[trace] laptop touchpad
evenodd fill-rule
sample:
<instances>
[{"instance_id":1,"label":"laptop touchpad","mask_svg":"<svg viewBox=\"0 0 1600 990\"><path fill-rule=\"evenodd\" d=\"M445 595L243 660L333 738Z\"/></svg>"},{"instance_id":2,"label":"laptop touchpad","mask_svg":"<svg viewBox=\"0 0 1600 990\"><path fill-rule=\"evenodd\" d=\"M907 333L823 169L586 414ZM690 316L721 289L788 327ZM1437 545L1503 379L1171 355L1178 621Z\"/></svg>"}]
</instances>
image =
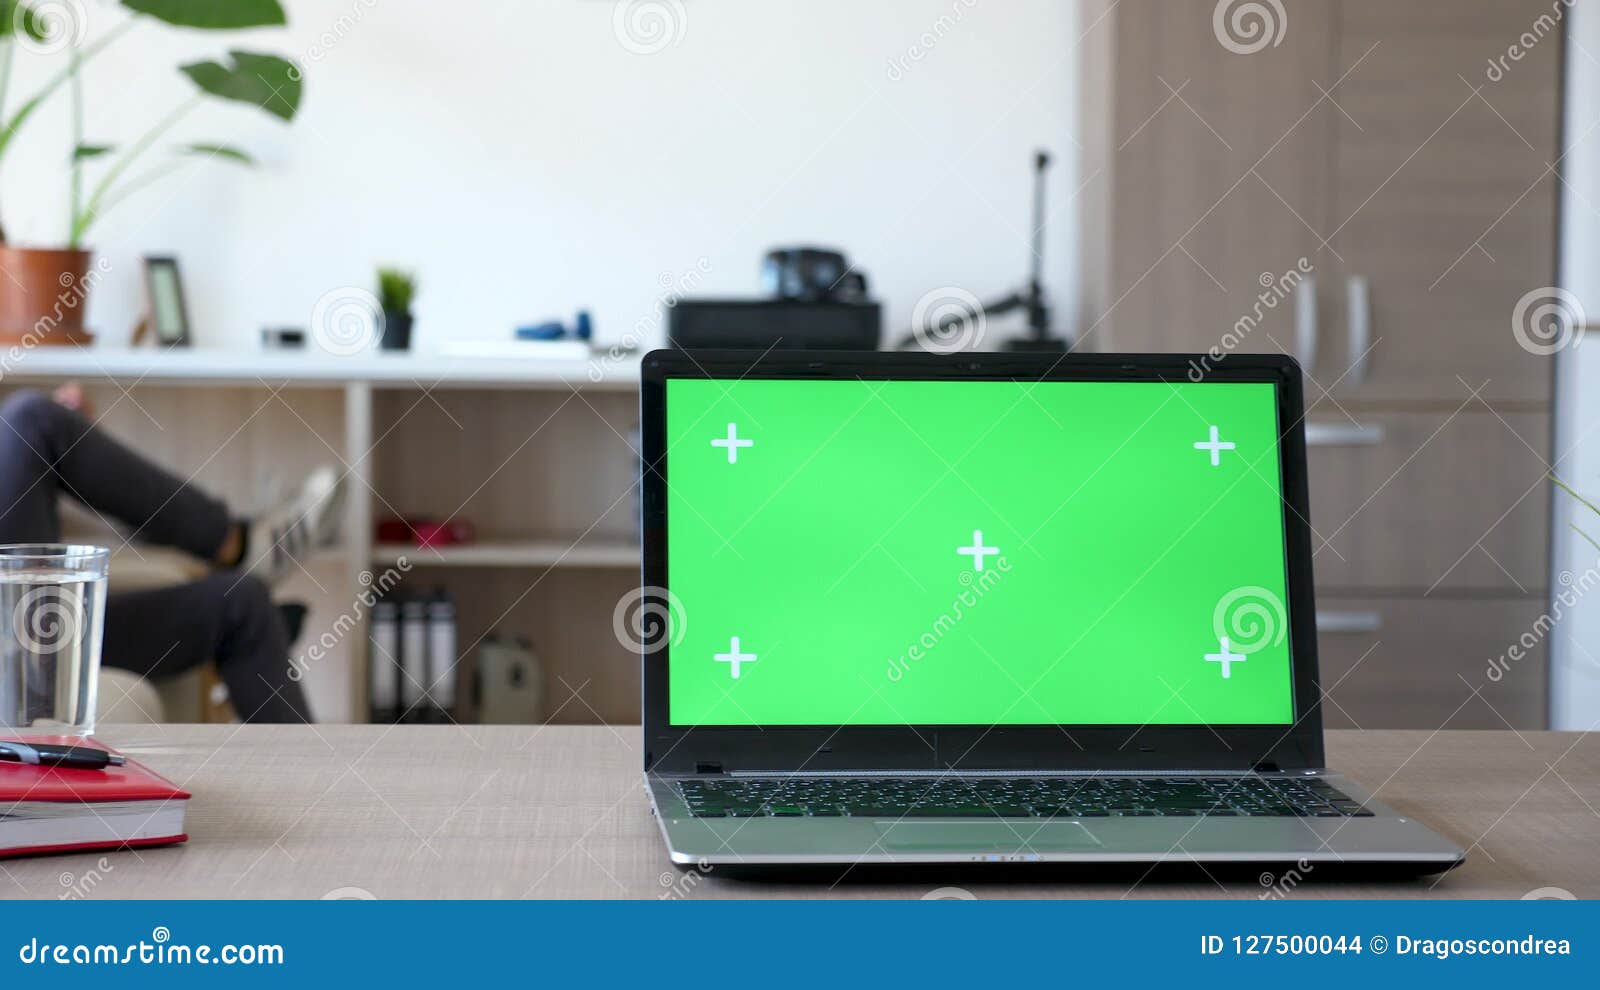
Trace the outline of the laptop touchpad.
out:
<instances>
[{"instance_id":1,"label":"laptop touchpad","mask_svg":"<svg viewBox=\"0 0 1600 990\"><path fill-rule=\"evenodd\" d=\"M1094 848L1102 844L1079 822L1031 823L1027 821L1010 822L910 821L876 821L885 849L946 849L979 850L1001 853L1019 853Z\"/></svg>"}]
</instances>

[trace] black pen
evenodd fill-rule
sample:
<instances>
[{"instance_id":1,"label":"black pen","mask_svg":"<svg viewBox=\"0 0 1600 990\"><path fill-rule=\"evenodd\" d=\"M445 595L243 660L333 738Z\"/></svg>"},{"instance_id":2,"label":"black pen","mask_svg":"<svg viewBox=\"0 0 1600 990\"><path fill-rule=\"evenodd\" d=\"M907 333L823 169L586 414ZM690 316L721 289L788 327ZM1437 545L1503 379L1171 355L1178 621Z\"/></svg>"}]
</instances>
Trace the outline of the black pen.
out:
<instances>
[{"instance_id":1,"label":"black pen","mask_svg":"<svg viewBox=\"0 0 1600 990\"><path fill-rule=\"evenodd\" d=\"M97 748L25 743L14 741L0 741L0 761L60 768L102 770L109 766L120 766L125 764L125 757Z\"/></svg>"}]
</instances>

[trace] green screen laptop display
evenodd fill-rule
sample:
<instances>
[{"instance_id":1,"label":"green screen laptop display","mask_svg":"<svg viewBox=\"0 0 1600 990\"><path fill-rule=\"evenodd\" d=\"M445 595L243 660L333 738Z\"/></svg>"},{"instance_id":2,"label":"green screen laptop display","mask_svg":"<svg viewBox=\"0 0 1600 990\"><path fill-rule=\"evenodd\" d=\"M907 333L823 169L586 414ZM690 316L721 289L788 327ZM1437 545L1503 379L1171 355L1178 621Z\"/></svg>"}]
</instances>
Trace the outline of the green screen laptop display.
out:
<instances>
[{"instance_id":1,"label":"green screen laptop display","mask_svg":"<svg viewBox=\"0 0 1600 990\"><path fill-rule=\"evenodd\" d=\"M1274 386L1254 383L673 380L666 385L668 570L672 604L669 674L670 720L680 726L1114 724L1290 724L1293 718L1284 531Z\"/></svg>"}]
</instances>

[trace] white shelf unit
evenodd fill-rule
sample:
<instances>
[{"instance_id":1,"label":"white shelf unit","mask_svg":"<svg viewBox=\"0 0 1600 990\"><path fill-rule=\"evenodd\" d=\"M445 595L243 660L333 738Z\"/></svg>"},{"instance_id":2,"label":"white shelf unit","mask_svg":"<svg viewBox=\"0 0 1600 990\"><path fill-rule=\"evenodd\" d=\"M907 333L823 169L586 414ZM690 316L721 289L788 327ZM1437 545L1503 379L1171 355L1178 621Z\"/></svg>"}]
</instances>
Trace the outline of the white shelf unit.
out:
<instances>
[{"instance_id":1,"label":"white shelf unit","mask_svg":"<svg viewBox=\"0 0 1600 990\"><path fill-rule=\"evenodd\" d=\"M431 548L378 543L367 554L374 568L390 566L404 556L410 566L404 580L408 590L447 589L456 602L460 651L458 697L470 699L472 647L492 632L530 639L545 671L546 714L560 722L636 722L639 716L639 658L614 634L614 611L639 581L636 451L637 391L612 388L486 389L473 384L449 383L430 390L391 384L372 390L372 441L366 463L372 495L367 504L372 517L469 521L479 535L473 543Z\"/></svg>"},{"instance_id":2,"label":"white shelf unit","mask_svg":"<svg viewBox=\"0 0 1600 990\"><path fill-rule=\"evenodd\" d=\"M96 348L40 347L22 355L6 376L5 388L82 380L102 416L101 425L140 451L241 508L256 507L268 482L291 483L318 463L333 463L345 473L349 492L345 539L337 552L317 556L279 592L312 606L300 648L350 614L356 619L322 660L304 671L313 707L322 722L367 720L367 615L353 606L377 572L407 558L401 591L447 587L457 600L462 698L467 697L473 646L492 629L531 639L546 671L547 711L560 722L634 722L638 719L639 660L613 633L613 610L639 579L633 433L637 417L638 357L599 355L591 361L497 361L405 354L338 357L314 353ZM470 519L482 537L473 544L433 549L375 543L374 522L391 516Z\"/></svg>"}]
</instances>

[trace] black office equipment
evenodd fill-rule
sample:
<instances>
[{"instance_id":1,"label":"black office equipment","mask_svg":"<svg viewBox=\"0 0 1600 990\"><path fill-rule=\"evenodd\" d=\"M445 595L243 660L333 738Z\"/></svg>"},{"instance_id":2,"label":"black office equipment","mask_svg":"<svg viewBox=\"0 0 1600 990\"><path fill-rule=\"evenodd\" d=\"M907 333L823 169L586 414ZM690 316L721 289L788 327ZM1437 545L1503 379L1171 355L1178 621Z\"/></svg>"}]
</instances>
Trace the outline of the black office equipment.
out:
<instances>
[{"instance_id":1,"label":"black office equipment","mask_svg":"<svg viewBox=\"0 0 1600 990\"><path fill-rule=\"evenodd\" d=\"M1065 338L1053 336L1051 311L1043 289L1042 270L1045 217L1045 173L1051 161L1048 151L1038 150L1034 157L1034 178L1030 246L1030 272L1024 286L1003 297L974 307L955 307L959 312L946 308L939 311L936 318L937 326L918 326L898 343L897 348L904 349L920 342L925 334L939 340L952 327L969 323L981 314L987 319L1020 309L1026 310L1028 336L1007 341L1008 350L1027 352L1063 352L1070 349L1071 342Z\"/></svg>"},{"instance_id":2,"label":"black office equipment","mask_svg":"<svg viewBox=\"0 0 1600 990\"><path fill-rule=\"evenodd\" d=\"M771 298L788 300L862 302L867 300L867 284L865 275L848 262L843 252L829 248L799 246L769 250L764 260L762 271L762 287Z\"/></svg>"},{"instance_id":3,"label":"black office equipment","mask_svg":"<svg viewBox=\"0 0 1600 990\"><path fill-rule=\"evenodd\" d=\"M670 346L681 348L713 348L767 350L817 349L840 350L877 350L881 336L881 306L875 302L862 302L789 300L683 299L670 308L667 329Z\"/></svg>"}]
</instances>

